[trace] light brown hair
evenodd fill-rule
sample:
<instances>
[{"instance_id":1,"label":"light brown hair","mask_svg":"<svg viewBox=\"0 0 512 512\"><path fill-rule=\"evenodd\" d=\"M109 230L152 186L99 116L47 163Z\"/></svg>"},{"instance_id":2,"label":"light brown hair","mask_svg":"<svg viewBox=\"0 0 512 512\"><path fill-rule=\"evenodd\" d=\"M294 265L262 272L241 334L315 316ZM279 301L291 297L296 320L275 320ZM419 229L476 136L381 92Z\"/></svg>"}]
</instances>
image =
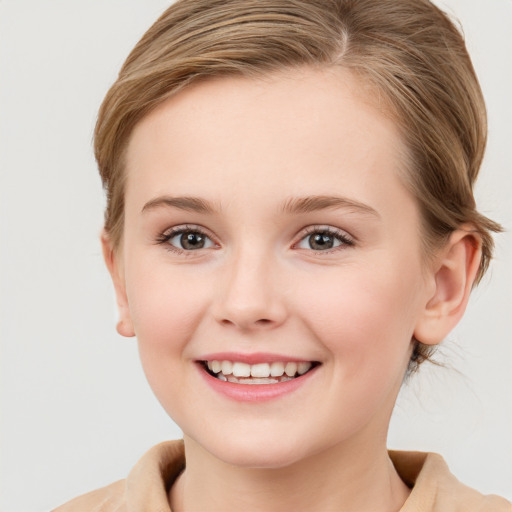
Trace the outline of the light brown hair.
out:
<instances>
[{"instance_id":1,"label":"light brown hair","mask_svg":"<svg viewBox=\"0 0 512 512\"><path fill-rule=\"evenodd\" d=\"M192 82L224 75L260 76L275 71L302 66L341 66L349 69L381 95L400 128L408 150L408 171L404 181L416 198L422 215L425 252L430 255L457 227L468 226L482 242L482 256L477 282L483 276L492 255L493 241L490 233L500 231L500 226L476 211L473 188L483 157L486 141L486 111L481 91L461 33L443 12L427 0L177 0L150 28L131 52L101 106L95 132L95 153L107 198L105 229L115 248L122 238L124 214L124 155L134 126L154 108ZM409 370L413 370L430 355L430 348L417 341Z\"/></svg>"}]
</instances>

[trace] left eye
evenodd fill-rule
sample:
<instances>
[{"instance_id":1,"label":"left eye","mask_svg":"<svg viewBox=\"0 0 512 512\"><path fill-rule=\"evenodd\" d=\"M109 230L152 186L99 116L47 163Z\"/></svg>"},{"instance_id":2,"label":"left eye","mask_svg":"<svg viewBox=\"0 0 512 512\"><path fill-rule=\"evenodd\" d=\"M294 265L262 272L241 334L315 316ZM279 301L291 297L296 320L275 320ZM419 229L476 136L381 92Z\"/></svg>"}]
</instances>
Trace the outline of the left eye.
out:
<instances>
[{"instance_id":1,"label":"left eye","mask_svg":"<svg viewBox=\"0 0 512 512\"><path fill-rule=\"evenodd\" d=\"M309 234L300 240L300 241L296 246L301 249L310 249L316 251L325 251L345 245L353 246L353 241L344 234L340 232L334 232L330 230L317 230Z\"/></svg>"},{"instance_id":2,"label":"left eye","mask_svg":"<svg viewBox=\"0 0 512 512\"><path fill-rule=\"evenodd\" d=\"M213 247L215 245L210 238L204 234L198 231L187 230L185 231L176 232L167 237L167 243L168 243L178 249L189 251Z\"/></svg>"}]
</instances>

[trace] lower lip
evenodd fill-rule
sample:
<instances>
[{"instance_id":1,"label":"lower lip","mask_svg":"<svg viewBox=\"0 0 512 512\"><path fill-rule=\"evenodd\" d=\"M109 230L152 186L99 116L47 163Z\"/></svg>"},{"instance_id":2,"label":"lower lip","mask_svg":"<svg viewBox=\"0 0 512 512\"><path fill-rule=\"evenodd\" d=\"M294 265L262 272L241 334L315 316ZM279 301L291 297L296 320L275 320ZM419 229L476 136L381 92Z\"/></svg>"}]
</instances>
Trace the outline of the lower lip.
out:
<instances>
[{"instance_id":1,"label":"lower lip","mask_svg":"<svg viewBox=\"0 0 512 512\"><path fill-rule=\"evenodd\" d=\"M308 382L316 372L320 365L315 367L304 374L291 380L280 383L270 384L239 384L221 380L209 374L204 368L203 363L198 363L199 372L203 377L208 385L215 391L236 401L245 402L259 402L273 400L293 392Z\"/></svg>"}]
</instances>

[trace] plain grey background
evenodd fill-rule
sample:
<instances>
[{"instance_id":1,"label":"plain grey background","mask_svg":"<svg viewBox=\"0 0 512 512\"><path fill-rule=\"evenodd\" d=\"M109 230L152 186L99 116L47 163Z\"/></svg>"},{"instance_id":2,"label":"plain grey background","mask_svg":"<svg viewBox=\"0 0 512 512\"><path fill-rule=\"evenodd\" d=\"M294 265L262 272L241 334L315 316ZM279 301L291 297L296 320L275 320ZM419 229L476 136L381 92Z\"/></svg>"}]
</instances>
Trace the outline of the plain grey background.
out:
<instances>
[{"instance_id":1,"label":"plain grey background","mask_svg":"<svg viewBox=\"0 0 512 512\"><path fill-rule=\"evenodd\" d=\"M102 260L98 236L101 228L104 200L91 149L92 133L98 106L130 49L170 1L159 0L0 0L0 180L1 250L0 254L1 348L1 512L44 511L82 493L124 477L143 452L158 441L179 437L181 432L165 414L150 391L138 361L136 343L115 334L115 299ZM444 346L444 358L452 369L426 368L403 389L392 421L389 444L393 448L442 452L458 479L487 493L496 493L512 498L512 234L508 232L497 237L496 258L486 279L473 295L466 317ZM510 230L512 226L511 122L512 118L512 0L443 0L438 2L461 20L489 107L489 146L477 192L480 209Z\"/></svg>"}]
</instances>

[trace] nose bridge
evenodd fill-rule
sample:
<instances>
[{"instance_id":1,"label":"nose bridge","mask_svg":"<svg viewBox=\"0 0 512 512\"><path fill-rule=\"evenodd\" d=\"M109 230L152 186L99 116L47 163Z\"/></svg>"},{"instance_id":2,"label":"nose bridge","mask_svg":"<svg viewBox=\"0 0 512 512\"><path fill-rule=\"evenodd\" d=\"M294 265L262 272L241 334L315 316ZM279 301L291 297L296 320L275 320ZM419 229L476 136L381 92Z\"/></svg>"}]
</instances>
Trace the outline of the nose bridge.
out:
<instances>
[{"instance_id":1,"label":"nose bridge","mask_svg":"<svg viewBox=\"0 0 512 512\"><path fill-rule=\"evenodd\" d=\"M277 276L278 272L275 254L268 248L255 247L252 243L245 243L233 252L226 263L227 271L223 273L225 281L221 285L222 292L218 295L216 311L218 320L223 323L237 326L243 329L249 329L267 327L279 325L283 322L286 315L285 305L279 287Z\"/></svg>"}]
</instances>

